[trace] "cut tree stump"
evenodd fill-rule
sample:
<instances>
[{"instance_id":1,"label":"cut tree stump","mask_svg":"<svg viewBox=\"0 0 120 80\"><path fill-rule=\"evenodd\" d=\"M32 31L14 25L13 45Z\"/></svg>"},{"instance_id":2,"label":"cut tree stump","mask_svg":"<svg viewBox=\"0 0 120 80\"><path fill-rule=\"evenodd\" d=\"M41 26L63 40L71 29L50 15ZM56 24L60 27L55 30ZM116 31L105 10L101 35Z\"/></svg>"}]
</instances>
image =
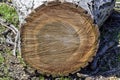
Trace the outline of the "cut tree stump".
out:
<instances>
[{"instance_id":1,"label":"cut tree stump","mask_svg":"<svg viewBox=\"0 0 120 80\"><path fill-rule=\"evenodd\" d=\"M21 48L22 56L26 63L27 63L31 66L39 71L40 73L49 75L49 74L57 76L62 75L68 75L69 73L73 73L79 70L87 65L89 61L91 61L93 56L95 55L98 48L99 40L99 33L98 26L94 24L92 19L89 14L86 13L86 11L79 7L76 8L76 7L77 6L67 2L62 4L57 2L50 2L46 7L44 4L39 7L32 13L26 19L26 23L22 26L21 31Z\"/></svg>"}]
</instances>

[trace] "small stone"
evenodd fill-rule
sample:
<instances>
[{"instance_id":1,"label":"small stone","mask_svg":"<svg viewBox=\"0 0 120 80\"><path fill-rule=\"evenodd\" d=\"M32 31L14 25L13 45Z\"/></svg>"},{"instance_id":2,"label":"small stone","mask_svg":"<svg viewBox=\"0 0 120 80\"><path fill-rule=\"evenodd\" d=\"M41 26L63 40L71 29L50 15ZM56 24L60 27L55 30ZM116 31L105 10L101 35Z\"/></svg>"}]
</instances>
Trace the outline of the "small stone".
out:
<instances>
[{"instance_id":1,"label":"small stone","mask_svg":"<svg viewBox=\"0 0 120 80\"><path fill-rule=\"evenodd\" d=\"M39 78L38 77L35 77L31 78L31 80L39 80Z\"/></svg>"},{"instance_id":2,"label":"small stone","mask_svg":"<svg viewBox=\"0 0 120 80\"><path fill-rule=\"evenodd\" d=\"M77 73L78 78L79 77L81 77L83 76L79 73Z\"/></svg>"},{"instance_id":3,"label":"small stone","mask_svg":"<svg viewBox=\"0 0 120 80\"><path fill-rule=\"evenodd\" d=\"M93 80L93 78L91 77L86 77L85 80Z\"/></svg>"},{"instance_id":4,"label":"small stone","mask_svg":"<svg viewBox=\"0 0 120 80\"><path fill-rule=\"evenodd\" d=\"M78 73L77 72L77 76L80 77L87 77L89 75Z\"/></svg>"},{"instance_id":5,"label":"small stone","mask_svg":"<svg viewBox=\"0 0 120 80\"><path fill-rule=\"evenodd\" d=\"M110 77L109 80L120 80L120 79L119 79L116 77Z\"/></svg>"}]
</instances>

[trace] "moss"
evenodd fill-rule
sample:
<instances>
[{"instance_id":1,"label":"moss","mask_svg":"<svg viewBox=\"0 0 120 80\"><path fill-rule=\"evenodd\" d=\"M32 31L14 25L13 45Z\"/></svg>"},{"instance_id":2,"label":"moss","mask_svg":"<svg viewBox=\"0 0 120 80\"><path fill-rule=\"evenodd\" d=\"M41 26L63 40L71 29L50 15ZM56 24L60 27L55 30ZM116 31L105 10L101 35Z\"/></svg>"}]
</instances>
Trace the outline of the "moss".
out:
<instances>
[{"instance_id":1,"label":"moss","mask_svg":"<svg viewBox=\"0 0 120 80\"><path fill-rule=\"evenodd\" d=\"M13 7L6 5L8 4L2 3L0 5L0 17L4 18L6 20L10 23L15 25L16 27L18 25L18 21L19 19L16 11Z\"/></svg>"},{"instance_id":2,"label":"moss","mask_svg":"<svg viewBox=\"0 0 120 80\"><path fill-rule=\"evenodd\" d=\"M12 78L8 77L2 77L4 78L0 78L0 80L14 80Z\"/></svg>"},{"instance_id":3,"label":"moss","mask_svg":"<svg viewBox=\"0 0 120 80\"><path fill-rule=\"evenodd\" d=\"M115 0L119 2L120 0Z\"/></svg>"},{"instance_id":4,"label":"moss","mask_svg":"<svg viewBox=\"0 0 120 80\"><path fill-rule=\"evenodd\" d=\"M4 62L4 58L2 56L0 52L0 64L2 64Z\"/></svg>"},{"instance_id":5,"label":"moss","mask_svg":"<svg viewBox=\"0 0 120 80\"><path fill-rule=\"evenodd\" d=\"M40 75L39 80L45 80L43 76L41 76Z\"/></svg>"},{"instance_id":6,"label":"moss","mask_svg":"<svg viewBox=\"0 0 120 80\"><path fill-rule=\"evenodd\" d=\"M58 80L72 80L70 78L66 78L62 77Z\"/></svg>"},{"instance_id":7,"label":"moss","mask_svg":"<svg viewBox=\"0 0 120 80\"><path fill-rule=\"evenodd\" d=\"M1 33L2 32L6 30L6 28L0 25L0 35Z\"/></svg>"}]
</instances>

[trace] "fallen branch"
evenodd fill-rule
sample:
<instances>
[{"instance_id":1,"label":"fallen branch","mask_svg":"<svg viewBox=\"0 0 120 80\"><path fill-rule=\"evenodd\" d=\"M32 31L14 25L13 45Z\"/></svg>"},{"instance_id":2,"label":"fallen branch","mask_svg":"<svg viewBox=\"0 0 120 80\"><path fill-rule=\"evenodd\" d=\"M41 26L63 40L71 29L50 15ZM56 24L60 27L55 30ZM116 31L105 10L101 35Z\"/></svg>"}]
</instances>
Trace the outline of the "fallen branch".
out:
<instances>
[{"instance_id":1,"label":"fallen branch","mask_svg":"<svg viewBox=\"0 0 120 80\"><path fill-rule=\"evenodd\" d=\"M7 21L1 18L0 19L0 24L5 27L9 29L7 30L10 30L15 34L14 41L8 36L7 35L9 31L4 32L3 34L6 38L6 42L14 46L13 53L14 56L16 56L16 51L19 39L19 31L18 30L14 25L7 22L5 22Z\"/></svg>"},{"instance_id":2,"label":"fallen branch","mask_svg":"<svg viewBox=\"0 0 120 80\"><path fill-rule=\"evenodd\" d=\"M0 19L0 24L13 31L14 34L17 34L18 30L15 26L7 22L5 22L7 21L1 18Z\"/></svg>"},{"instance_id":3,"label":"fallen branch","mask_svg":"<svg viewBox=\"0 0 120 80\"><path fill-rule=\"evenodd\" d=\"M17 56L16 53L16 51L18 43L19 39L18 41L19 37L19 33L17 33L15 37L14 47L13 51L13 55L16 56Z\"/></svg>"}]
</instances>

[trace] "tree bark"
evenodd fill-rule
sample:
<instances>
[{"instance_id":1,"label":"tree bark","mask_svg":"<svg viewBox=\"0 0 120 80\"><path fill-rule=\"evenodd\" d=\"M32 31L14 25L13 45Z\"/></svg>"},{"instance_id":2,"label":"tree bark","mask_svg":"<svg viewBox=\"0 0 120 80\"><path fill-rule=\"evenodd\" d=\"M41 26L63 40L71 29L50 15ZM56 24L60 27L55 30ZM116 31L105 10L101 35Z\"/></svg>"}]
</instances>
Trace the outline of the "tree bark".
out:
<instances>
[{"instance_id":1,"label":"tree bark","mask_svg":"<svg viewBox=\"0 0 120 80\"><path fill-rule=\"evenodd\" d=\"M92 19L94 19L94 22L99 26L101 26L107 18L108 18L112 11L115 4L115 1L117 0L65 0L65 2L69 2L77 5L81 7L87 11L91 16ZM16 9L19 15L19 20L21 25L22 23L26 22L24 21L27 16L33 11L34 11L34 9L43 4L47 1L56 1L54 0L12 0L13 4L13 5Z\"/></svg>"}]
</instances>

